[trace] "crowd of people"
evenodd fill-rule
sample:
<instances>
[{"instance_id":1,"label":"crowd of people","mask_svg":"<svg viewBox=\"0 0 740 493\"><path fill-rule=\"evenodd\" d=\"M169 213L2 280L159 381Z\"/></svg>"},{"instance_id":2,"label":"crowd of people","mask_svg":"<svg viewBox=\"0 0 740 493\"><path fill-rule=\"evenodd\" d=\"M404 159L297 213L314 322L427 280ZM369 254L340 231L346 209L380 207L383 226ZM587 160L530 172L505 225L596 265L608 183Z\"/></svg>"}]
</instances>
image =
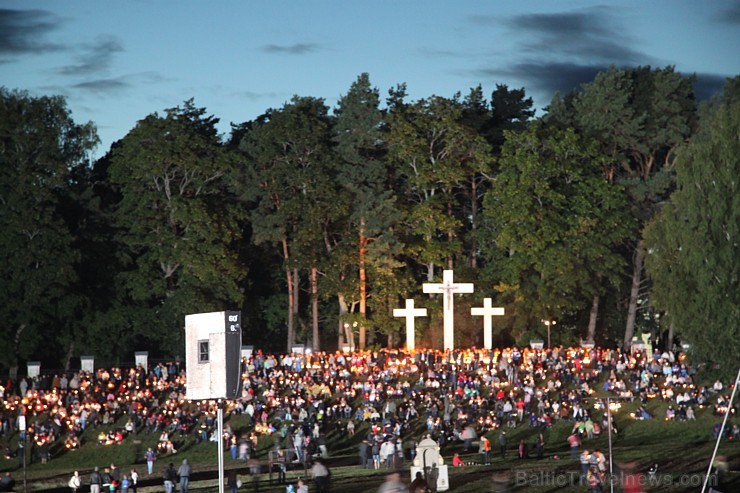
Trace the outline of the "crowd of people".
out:
<instances>
[{"instance_id":1,"label":"crowd of people","mask_svg":"<svg viewBox=\"0 0 740 493\"><path fill-rule=\"evenodd\" d=\"M619 406L622 401L639 401L641 406L633 419L653 419L646 409L651 398L667 402L666 421L693 419L700 408L721 415L727 408L731 388L719 381L710 386L698 385L684 356L668 351L650 356L643 351L625 352L618 349L563 347L539 350L517 347L500 349L419 350L412 352L395 349L346 353L268 354L258 350L243 360L243 387L239 399L225 402L225 414L244 414L250 423L247 429L233 430L227 425L221 438L234 459L246 461L256 456L260 437L270 435L275 449L285 451L285 462L302 462L311 457L328 457L326 433L333 430L341 437L353 435L361 422L369 429L360 446L360 464L368 468L394 467L396 461L414 458L415 442L408 434L410 424L420 422L442 447L453 441L462 441L465 452L475 452L473 442L484 444L477 450L483 463L490 462L491 444L478 438L498 429L497 443L503 456L507 452L506 429L527 426L544 431L559 419L573 422L571 451L578 458L580 444L610 428L616 433L616 423L607 421L606 405ZM217 404L212 401L188 402L185 397L186 373L184 366L173 362L127 368L102 368L90 373L80 371L5 382L0 388L0 433L7 438L18 430L21 416L25 417L28 436L6 446L6 458L24 457L19 447L29 442L34 460L46 461L61 453L79 447L83 431L93 427L99 444L112 447L133 435L148 433L159 437L154 455L175 454L180 443L190 436L197 442L218 440L215 423ZM533 449L540 458L545 446L543 432L534 444L519 443L518 456L525 459ZM736 423L727 429L731 437L740 438L740 429ZM604 395L615 398L608 405Z\"/></svg>"}]
</instances>

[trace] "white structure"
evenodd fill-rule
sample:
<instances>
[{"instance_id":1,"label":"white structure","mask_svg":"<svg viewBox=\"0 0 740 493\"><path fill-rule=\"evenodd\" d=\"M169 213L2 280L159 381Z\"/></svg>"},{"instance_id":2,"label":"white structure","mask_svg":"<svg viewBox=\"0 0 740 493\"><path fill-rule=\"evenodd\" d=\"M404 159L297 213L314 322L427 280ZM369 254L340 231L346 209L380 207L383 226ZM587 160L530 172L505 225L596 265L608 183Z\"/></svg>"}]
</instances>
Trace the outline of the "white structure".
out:
<instances>
[{"instance_id":1,"label":"white structure","mask_svg":"<svg viewBox=\"0 0 740 493\"><path fill-rule=\"evenodd\" d=\"M88 355L86 356L80 356L81 366L81 371L89 373L94 373L94 356Z\"/></svg>"},{"instance_id":2,"label":"white structure","mask_svg":"<svg viewBox=\"0 0 740 493\"><path fill-rule=\"evenodd\" d=\"M219 399L233 399L239 394L241 379L240 365L241 353L241 313L236 311L217 312L193 314L185 316L186 364L186 398L190 400Z\"/></svg>"},{"instance_id":3,"label":"white structure","mask_svg":"<svg viewBox=\"0 0 740 493\"><path fill-rule=\"evenodd\" d=\"M448 468L439 452L440 448L439 444L428 436L420 441L416 447L416 452L414 460L410 470L412 481L416 476L416 472L421 472L431 485L431 479L436 475L436 488L432 491L446 491L449 489Z\"/></svg>"},{"instance_id":4,"label":"white structure","mask_svg":"<svg viewBox=\"0 0 740 493\"><path fill-rule=\"evenodd\" d=\"M146 351L137 351L139 352L135 352L135 364L137 367L140 365L142 366L145 372L148 371L148 352Z\"/></svg>"},{"instance_id":5,"label":"white structure","mask_svg":"<svg viewBox=\"0 0 740 493\"><path fill-rule=\"evenodd\" d=\"M474 293L474 285L471 283L453 283L453 270L443 270L443 283L423 283L423 292L431 294L444 294L443 305L444 329L444 349L454 349L454 300L453 295L457 293Z\"/></svg>"},{"instance_id":6,"label":"white structure","mask_svg":"<svg viewBox=\"0 0 740 493\"><path fill-rule=\"evenodd\" d=\"M414 308L414 299L405 299L405 308L397 308L393 310L393 317L406 317L406 350L415 350L415 317L423 317L427 316L427 308Z\"/></svg>"},{"instance_id":7,"label":"white structure","mask_svg":"<svg viewBox=\"0 0 740 493\"><path fill-rule=\"evenodd\" d=\"M41 363L38 361L28 361L27 364L27 376L30 378L38 377L40 373L40 367Z\"/></svg>"},{"instance_id":8,"label":"white structure","mask_svg":"<svg viewBox=\"0 0 740 493\"><path fill-rule=\"evenodd\" d=\"M484 298L484 302L483 307L471 307L471 315L476 316L484 316L484 349L492 349L492 316L503 316L505 313L505 309L501 307L492 307L492 298Z\"/></svg>"}]
</instances>

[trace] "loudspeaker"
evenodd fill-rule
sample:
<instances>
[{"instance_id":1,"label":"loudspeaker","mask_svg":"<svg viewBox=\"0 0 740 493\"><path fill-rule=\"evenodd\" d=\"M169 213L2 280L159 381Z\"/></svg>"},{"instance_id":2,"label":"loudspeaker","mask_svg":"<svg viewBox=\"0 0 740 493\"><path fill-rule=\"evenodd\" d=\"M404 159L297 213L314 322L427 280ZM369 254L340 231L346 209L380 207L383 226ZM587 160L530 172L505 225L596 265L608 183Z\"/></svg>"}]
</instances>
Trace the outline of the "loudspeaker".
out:
<instances>
[{"instance_id":1,"label":"loudspeaker","mask_svg":"<svg viewBox=\"0 0 740 493\"><path fill-rule=\"evenodd\" d=\"M186 364L186 398L190 400L235 399L239 394L241 387L240 361L241 357L241 313L237 311L218 312L191 314L185 316Z\"/></svg>"}]
</instances>

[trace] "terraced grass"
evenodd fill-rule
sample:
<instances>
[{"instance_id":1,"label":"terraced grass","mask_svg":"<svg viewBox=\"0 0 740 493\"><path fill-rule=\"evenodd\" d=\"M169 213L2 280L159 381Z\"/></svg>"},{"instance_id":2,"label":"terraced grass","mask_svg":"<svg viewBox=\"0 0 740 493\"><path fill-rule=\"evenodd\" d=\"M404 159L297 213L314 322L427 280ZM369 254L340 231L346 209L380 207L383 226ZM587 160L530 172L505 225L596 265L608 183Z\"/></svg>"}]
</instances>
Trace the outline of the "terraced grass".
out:
<instances>
[{"instance_id":1,"label":"terraced grass","mask_svg":"<svg viewBox=\"0 0 740 493\"><path fill-rule=\"evenodd\" d=\"M697 409L697 421L668 423L661 419L637 422L628 415L637 408L637 403L625 403L615 416L619 433L613 436L612 448L615 471L619 471L619 464L634 462L639 470L644 471L655 462L659 465L657 478L647 491L658 493L699 492L701 476L705 473L714 445L711 435L712 427L722 419L712 414L710 409ZM206 493L217 491L217 447L215 443L195 443L194 437L184 437L178 445L178 454L158 459L153 477L147 478L143 454L147 447L156 445L157 435L142 432L118 445L104 446L96 443L96 435L100 430L89 429L83 436L83 445L79 450L58 452L48 464L31 463L26 470L28 491L68 491L66 485L70 472L78 468L86 479L93 466L104 467L114 462L126 472L135 466L142 477L139 493L162 492L161 472L169 461L178 464L187 457L195 469L192 491ZM495 478L508 477L512 491L539 493L559 491L587 491L577 484L579 464L570 459L566 441L572 426L570 421L557 421L545 434L546 446L544 459L517 460L514 448L521 438L531 444L541 429L522 424L515 428L506 429L510 449L505 461L497 456L498 430L490 435L494 448L493 463L490 467L473 465L449 470L451 492L496 492ZM362 424L353 438L340 438L333 430L328 433L334 492L368 493L377 491L387 470L374 471L356 467L357 445L366 433L368 425ZM722 441L718 454L728 456L735 492L740 490L740 442ZM477 454L463 454L461 441L444 447L442 451L447 463L451 465L451 456L457 451L466 462L478 462ZM23 491L23 474L16 460L0 459L0 472L11 471L20 484L16 491ZM241 491L249 491L250 481L243 464L232 460L227 450L224 462L227 469L240 467L239 473L245 484ZM606 454L608 450L608 438L603 434L583 444L589 451L597 448ZM285 492L285 486L269 485L268 475L261 476L260 491L270 493ZM666 404L658 400L650 400L646 408L656 417L664 415ZM238 433L248 428L244 416L232 416L226 421ZM264 458L272 444L271 437L261 437L258 454ZM289 471L288 480L293 481L305 474L303 468ZM409 436L421 437L424 430L418 422ZM0 438L3 445L17 441L17 434ZM410 480L407 466L405 470L406 481ZM115 426L124 426L122 421Z\"/></svg>"}]
</instances>

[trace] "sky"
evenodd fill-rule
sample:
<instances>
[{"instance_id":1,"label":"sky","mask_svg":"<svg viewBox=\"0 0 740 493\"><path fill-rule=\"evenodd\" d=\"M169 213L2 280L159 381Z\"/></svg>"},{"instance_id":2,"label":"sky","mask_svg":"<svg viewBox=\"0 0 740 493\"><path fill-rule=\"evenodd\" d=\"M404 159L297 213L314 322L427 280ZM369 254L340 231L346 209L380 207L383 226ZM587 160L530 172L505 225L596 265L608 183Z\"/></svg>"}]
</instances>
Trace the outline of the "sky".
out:
<instances>
[{"instance_id":1,"label":"sky","mask_svg":"<svg viewBox=\"0 0 740 493\"><path fill-rule=\"evenodd\" d=\"M435 95L449 97L480 85L488 99L498 83L525 89L539 110L547 105L556 91L566 93L593 79L596 73L609 67L674 66L680 73L697 75L696 94L702 99L721 89L725 78L740 74L740 2L733 0L624 0L620 1L520 0L261 0L131 0L121 1L79 0L0 0L0 86L28 91L31 96L63 95L76 123L95 122L102 141L95 154L101 156L147 115L182 105L188 99L220 119L219 131L228 136L232 124L253 120L270 108L280 108L295 95L322 97L331 108L362 72L367 72L384 101L389 89L405 82L410 102Z\"/></svg>"}]
</instances>

